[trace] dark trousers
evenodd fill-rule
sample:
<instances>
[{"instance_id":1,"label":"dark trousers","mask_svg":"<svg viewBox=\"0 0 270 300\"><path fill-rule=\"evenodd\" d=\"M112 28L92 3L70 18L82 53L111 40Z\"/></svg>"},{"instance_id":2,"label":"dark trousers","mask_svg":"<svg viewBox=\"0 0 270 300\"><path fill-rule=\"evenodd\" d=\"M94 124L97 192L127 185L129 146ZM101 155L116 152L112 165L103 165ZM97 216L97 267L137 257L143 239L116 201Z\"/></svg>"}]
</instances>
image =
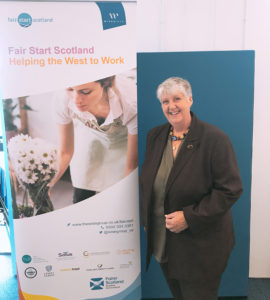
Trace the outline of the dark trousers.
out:
<instances>
[{"instance_id":1,"label":"dark trousers","mask_svg":"<svg viewBox=\"0 0 270 300\"><path fill-rule=\"evenodd\" d=\"M218 290L221 278L212 281L194 282L190 282L185 280L179 279L169 278L168 273L168 267L167 263L162 263L160 265L168 285L175 300L217 300L218 294Z\"/></svg>"},{"instance_id":2,"label":"dark trousers","mask_svg":"<svg viewBox=\"0 0 270 300\"><path fill-rule=\"evenodd\" d=\"M73 202L74 204L84 200L95 195L97 191L87 190L76 188L74 186L73 191Z\"/></svg>"}]
</instances>

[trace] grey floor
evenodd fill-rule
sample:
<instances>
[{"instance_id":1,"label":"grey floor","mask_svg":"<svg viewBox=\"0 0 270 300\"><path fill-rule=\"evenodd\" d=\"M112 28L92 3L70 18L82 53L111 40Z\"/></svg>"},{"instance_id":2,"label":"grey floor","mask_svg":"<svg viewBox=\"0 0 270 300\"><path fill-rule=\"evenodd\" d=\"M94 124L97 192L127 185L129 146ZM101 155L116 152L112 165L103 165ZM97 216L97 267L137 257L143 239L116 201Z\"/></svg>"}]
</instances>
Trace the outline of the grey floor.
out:
<instances>
[{"instance_id":1,"label":"grey floor","mask_svg":"<svg viewBox=\"0 0 270 300\"><path fill-rule=\"evenodd\" d=\"M270 298L270 279L268 278L264 279L260 278L249 279L249 283L248 298L250 300L269 300Z\"/></svg>"},{"instance_id":2,"label":"grey floor","mask_svg":"<svg viewBox=\"0 0 270 300\"><path fill-rule=\"evenodd\" d=\"M244 299L253 300L270 300L270 279L254 278L250 278L249 280L248 297L220 297L219 300L240 300ZM165 299L158 299L160 300L172 300L168 298ZM146 299L149 300L155 300L153 299Z\"/></svg>"}]
</instances>

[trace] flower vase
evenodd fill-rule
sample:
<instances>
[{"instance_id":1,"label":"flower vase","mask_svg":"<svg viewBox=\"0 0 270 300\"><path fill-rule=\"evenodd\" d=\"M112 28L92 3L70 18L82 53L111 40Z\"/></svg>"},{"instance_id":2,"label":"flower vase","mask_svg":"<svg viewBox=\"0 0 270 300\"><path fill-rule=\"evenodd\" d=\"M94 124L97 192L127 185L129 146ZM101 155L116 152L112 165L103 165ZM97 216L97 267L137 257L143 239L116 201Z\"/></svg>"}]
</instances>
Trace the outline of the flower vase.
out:
<instances>
[{"instance_id":1,"label":"flower vase","mask_svg":"<svg viewBox=\"0 0 270 300\"><path fill-rule=\"evenodd\" d=\"M38 215L53 211L54 209L52 202L49 195L49 189L46 185L44 188L44 186L37 191L37 189L29 189L29 193L30 197L34 203L35 209L35 215Z\"/></svg>"}]
</instances>

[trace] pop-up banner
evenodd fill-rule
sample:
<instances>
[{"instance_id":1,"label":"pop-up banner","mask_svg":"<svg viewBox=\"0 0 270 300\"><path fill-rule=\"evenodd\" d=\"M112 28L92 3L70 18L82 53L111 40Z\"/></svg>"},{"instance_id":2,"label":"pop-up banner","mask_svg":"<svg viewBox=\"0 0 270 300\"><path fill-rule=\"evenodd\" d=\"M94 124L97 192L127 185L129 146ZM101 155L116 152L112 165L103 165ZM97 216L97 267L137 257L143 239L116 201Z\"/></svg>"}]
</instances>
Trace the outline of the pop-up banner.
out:
<instances>
[{"instance_id":1,"label":"pop-up banner","mask_svg":"<svg viewBox=\"0 0 270 300\"><path fill-rule=\"evenodd\" d=\"M137 172L137 112L135 34L135 3L104 2L0 2L0 87L2 92L9 179L8 190L13 209L16 256L20 299L50 299L71 300L102 299L140 299L140 253Z\"/></svg>"}]
</instances>

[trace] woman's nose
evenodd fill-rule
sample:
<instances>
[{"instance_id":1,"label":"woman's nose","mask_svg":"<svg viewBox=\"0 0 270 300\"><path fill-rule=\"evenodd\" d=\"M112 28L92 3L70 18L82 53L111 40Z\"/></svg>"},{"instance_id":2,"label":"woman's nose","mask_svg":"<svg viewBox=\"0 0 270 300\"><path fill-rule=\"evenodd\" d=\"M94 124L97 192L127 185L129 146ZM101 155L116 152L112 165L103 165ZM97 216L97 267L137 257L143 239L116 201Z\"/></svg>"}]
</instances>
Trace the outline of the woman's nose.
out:
<instances>
[{"instance_id":1,"label":"woman's nose","mask_svg":"<svg viewBox=\"0 0 270 300\"><path fill-rule=\"evenodd\" d=\"M76 92L75 93L74 97L75 99L75 103L77 103L78 104L82 102L82 95Z\"/></svg>"},{"instance_id":2,"label":"woman's nose","mask_svg":"<svg viewBox=\"0 0 270 300\"><path fill-rule=\"evenodd\" d=\"M176 107L175 103L173 101L169 101L168 105L169 103L169 109L174 108Z\"/></svg>"}]
</instances>

